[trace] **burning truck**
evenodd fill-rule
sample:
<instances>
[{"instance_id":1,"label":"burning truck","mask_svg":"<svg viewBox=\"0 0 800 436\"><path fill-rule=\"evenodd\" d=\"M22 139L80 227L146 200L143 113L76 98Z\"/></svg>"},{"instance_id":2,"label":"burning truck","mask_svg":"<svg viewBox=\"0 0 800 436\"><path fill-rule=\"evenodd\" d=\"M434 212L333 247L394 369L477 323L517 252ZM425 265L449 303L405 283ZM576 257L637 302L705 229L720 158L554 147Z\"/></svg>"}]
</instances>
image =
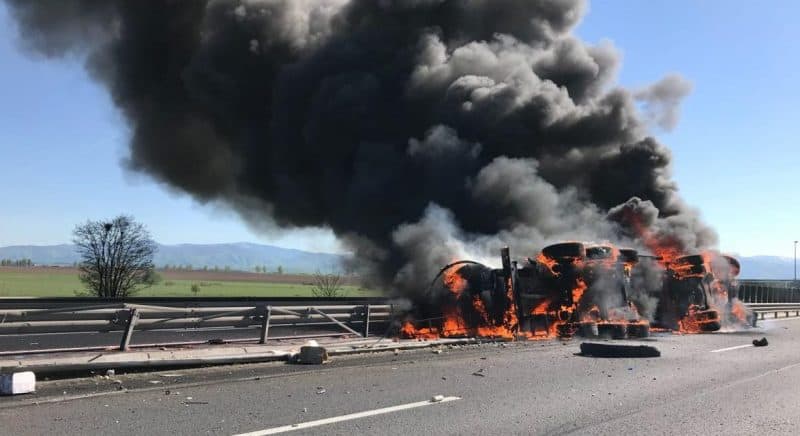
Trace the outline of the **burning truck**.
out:
<instances>
[{"instance_id":1,"label":"burning truck","mask_svg":"<svg viewBox=\"0 0 800 436\"><path fill-rule=\"evenodd\" d=\"M636 307L629 298L632 267L639 261L636 250L621 250L609 245L587 246L578 242L566 242L545 247L535 260L531 259L511 273L516 273L516 293L518 297L520 329L533 337L548 336L568 337L578 334L585 336L605 336L616 338L649 336L649 324L640 318Z\"/></svg>"},{"instance_id":2,"label":"burning truck","mask_svg":"<svg viewBox=\"0 0 800 436\"><path fill-rule=\"evenodd\" d=\"M738 299L734 291L737 287L736 279L740 271L740 264L735 258L714 252L707 252L700 254L682 256L664 263L665 270L664 282L653 322L662 327L691 333L700 332L717 331L724 325L750 325L753 316Z\"/></svg>"},{"instance_id":3,"label":"burning truck","mask_svg":"<svg viewBox=\"0 0 800 436\"><path fill-rule=\"evenodd\" d=\"M566 338L576 335L617 338L641 338L649 335L651 322L660 327L687 332L706 332L719 330L723 322L722 313L735 314L738 307L744 315L746 309L726 290L734 288L739 263L733 257L709 254L684 256L667 263L660 257L641 255L634 249L620 249L611 245L589 245L579 242L564 242L545 247L535 259L529 258L522 262L512 261L508 247L501 250L501 268L491 268L477 262L462 260L446 265L432 281L426 294L426 301L416 305L412 320L406 320L401 329L401 336L413 338L453 337L467 336L532 339L557 337ZM656 297L659 301L651 320L641 315L632 278L637 268L655 268L660 270L660 281ZM721 258L725 261L724 267L716 266ZM647 265L639 265L644 260L650 261Z\"/></svg>"}]
</instances>

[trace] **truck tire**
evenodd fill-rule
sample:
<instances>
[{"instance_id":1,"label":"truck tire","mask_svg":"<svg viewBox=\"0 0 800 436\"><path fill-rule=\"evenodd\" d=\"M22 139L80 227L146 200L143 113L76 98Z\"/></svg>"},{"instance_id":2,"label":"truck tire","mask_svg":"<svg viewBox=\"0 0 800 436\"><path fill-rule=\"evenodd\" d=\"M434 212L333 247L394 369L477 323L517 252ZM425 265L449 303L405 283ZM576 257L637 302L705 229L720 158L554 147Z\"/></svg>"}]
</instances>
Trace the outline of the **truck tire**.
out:
<instances>
[{"instance_id":1,"label":"truck tire","mask_svg":"<svg viewBox=\"0 0 800 436\"><path fill-rule=\"evenodd\" d=\"M595 322L588 321L586 322L580 322L578 325L578 335L585 337L596 337L599 335L598 324Z\"/></svg>"},{"instance_id":2,"label":"truck tire","mask_svg":"<svg viewBox=\"0 0 800 436\"><path fill-rule=\"evenodd\" d=\"M586 356L616 358L629 358L652 357L660 357L661 353L658 349L652 346L642 345L627 345L600 343L583 342L580 346L581 355Z\"/></svg>"},{"instance_id":3,"label":"truck tire","mask_svg":"<svg viewBox=\"0 0 800 436\"><path fill-rule=\"evenodd\" d=\"M649 337L650 329L649 324L645 323L636 322L634 323L629 323L627 327L627 336L630 338L644 338Z\"/></svg>"},{"instance_id":4,"label":"truck tire","mask_svg":"<svg viewBox=\"0 0 800 436\"><path fill-rule=\"evenodd\" d=\"M627 326L625 323L611 322L604 322L598 324L598 328L599 336L602 337L614 339L625 339L627 336Z\"/></svg>"}]
</instances>

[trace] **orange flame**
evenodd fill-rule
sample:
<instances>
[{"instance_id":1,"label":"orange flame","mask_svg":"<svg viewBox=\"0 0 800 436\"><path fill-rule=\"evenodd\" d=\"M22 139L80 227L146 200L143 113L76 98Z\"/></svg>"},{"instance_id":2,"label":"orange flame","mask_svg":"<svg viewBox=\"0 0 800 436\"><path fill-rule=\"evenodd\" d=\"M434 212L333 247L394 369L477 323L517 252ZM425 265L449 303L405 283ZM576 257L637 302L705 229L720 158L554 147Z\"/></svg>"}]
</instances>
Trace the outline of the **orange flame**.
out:
<instances>
[{"instance_id":1,"label":"orange flame","mask_svg":"<svg viewBox=\"0 0 800 436\"><path fill-rule=\"evenodd\" d=\"M679 322L679 330L681 333L694 334L713 330L706 327L710 324L719 323L719 312L713 309L705 310L695 305L691 305L688 310L686 315Z\"/></svg>"},{"instance_id":2,"label":"orange flame","mask_svg":"<svg viewBox=\"0 0 800 436\"><path fill-rule=\"evenodd\" d=\"M479 318L476 326L470 326L465 320L460 306L452 301L442 307L441 329L434 327L415 328L411 321L406 321L401 328L400 335L407 338L428 339L442 337L453 337L474 336L513 339L518 326L518 322L510 282L507 285L507 301L511 302L508 308L504 313L502 321L498 326L491 319L484 303L478 294L471 299L472 307ZM458 300L469 285L467 281L459 272L461 266L450 269L443 274L443 283L453 296L453 300Z\"/></svg>"},{"instance_id":3,"label":"orange flame","mask_svg":"<svg viewBox=\"0 0 800 436\"><path fill-rule=\"evenodd\" d=\"M586 284L582 278L577 279L577 284L575 288L573 288L572 293L573 306L577 305L581 299L587 288Z\"/></svg>"},{"instance_id":4,"label":"orange flame","mask_svg":"<svg viewBox=\"0 0 800 436\"><path fill-rule=\"evenodd\" d=\"M742 302L738 300L734 300L731 305L731 313L737 321L743 324L747 323L748 314L748 310Z\"/></svg>"},{"instance_id":5,"label":"orange flame","mask_svg":"<svg viewBox=\"0 0 800 436\"><path fill-rule=\"evenodd\" d=\"M446 288L451 292L458 298L468 285L467 281L457 272L461 269L461 265L457 268L451 268L446 271L443 276L443 282Z\"/></svg>"},{"instance_id":6,"label":"orange flame","mask_svg":"<svg viewBox=\"0 0 800 436\"><path fill-rule=\"evenodd\" d=\"M555 276L560 276L560 272L556 272L554 269L558 262L556 260L544 255L543 253L539 253L536 259L538 263L545 266L549 271L549 272Z\"/></svg>"}]
</instances>

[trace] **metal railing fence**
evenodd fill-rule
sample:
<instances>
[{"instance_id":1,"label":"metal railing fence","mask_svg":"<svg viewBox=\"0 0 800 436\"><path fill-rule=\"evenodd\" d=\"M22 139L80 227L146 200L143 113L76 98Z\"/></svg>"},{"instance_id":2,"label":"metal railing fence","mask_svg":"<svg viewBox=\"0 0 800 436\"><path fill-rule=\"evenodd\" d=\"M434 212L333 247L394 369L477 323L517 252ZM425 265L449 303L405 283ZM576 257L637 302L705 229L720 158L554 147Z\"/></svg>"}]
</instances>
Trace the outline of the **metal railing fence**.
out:
<instances>
[{"instance_id":1,"label":"metal railing fence","mask_svg":"<svg viewBox=\"0 0 800 436\"><path fill-rule=\"evenodd\" d=\"M289 328L291 335L281 337L338 336L355 336L366 337L376 328L383 331L392 317L393 306L384 299L332 299L328 300L292 298L263 300L253 299L134 299L77 301L73 299L0 299L0 335L123 331L119 350L129 350L132 335L138 331L219 328L249 328L258 330L258 342L263 344L269 340L270 329Z\"/></svg>"}]
</instances>

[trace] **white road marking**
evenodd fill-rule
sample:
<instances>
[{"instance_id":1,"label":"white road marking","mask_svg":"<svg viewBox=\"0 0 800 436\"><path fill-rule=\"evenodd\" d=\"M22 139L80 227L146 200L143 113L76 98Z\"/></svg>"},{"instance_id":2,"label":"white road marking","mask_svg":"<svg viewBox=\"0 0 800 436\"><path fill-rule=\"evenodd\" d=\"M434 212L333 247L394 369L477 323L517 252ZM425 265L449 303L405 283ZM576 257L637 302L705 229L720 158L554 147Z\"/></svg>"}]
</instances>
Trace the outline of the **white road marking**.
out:
<instances>
[{"instance_id":1,"label":"white road marking","mask_svg":"<svg viewBox=\"0 0 800 436\"><path fill-rule=\"evenodd\" d=\"M744 344L746 345L742 345L724 348L715 350L712 350L709 352L716 353L728 351L745 348L752 347L753 347L753 344Z\"/></svg>"},{"instance_id":2,"label":"white road marking","mask_svg":"<svg viewBox=\"0 0 800 436\"><path fill-rule=\"evenodd\" d=\"M314 427L367 417L411 409L421 407L440 404L461 399L460 397L452 396L445 397L439 401L422 401L366 411L317 420L278 427L246 433L239 434L234 436L258 436L275 434Z\"/></svg>"}]
</instances>

